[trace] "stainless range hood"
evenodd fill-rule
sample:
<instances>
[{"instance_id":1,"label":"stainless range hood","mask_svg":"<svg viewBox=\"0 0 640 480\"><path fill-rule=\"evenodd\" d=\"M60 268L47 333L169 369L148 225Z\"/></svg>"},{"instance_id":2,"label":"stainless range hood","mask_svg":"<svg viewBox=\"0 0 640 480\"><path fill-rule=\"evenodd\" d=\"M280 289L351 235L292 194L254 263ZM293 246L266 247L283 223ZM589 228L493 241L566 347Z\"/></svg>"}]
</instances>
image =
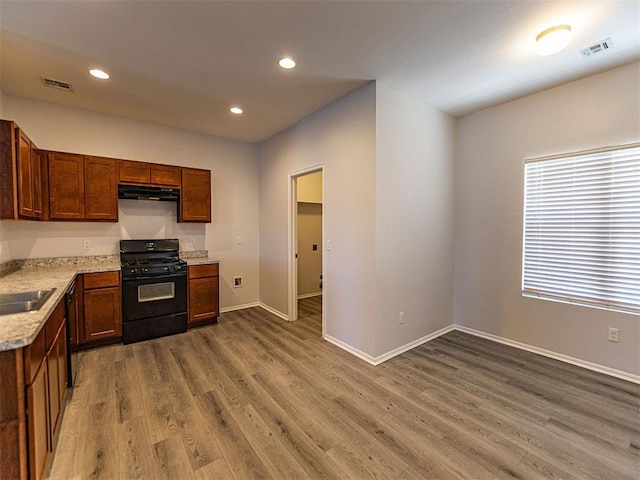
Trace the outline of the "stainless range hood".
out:
<instances>
[{"instance_id":1,"label":"stainless range hood","mask_svg":"<svg viewBox=\"0 0 640 480\"><path fill-rule=\"evenodd\" d=\"M118 184L118 199L125 199L147 200L162 201L178 201L180 197L180 190L176 188L169 188L138 185L134 185Z\"/></svg>"}]
</instances>

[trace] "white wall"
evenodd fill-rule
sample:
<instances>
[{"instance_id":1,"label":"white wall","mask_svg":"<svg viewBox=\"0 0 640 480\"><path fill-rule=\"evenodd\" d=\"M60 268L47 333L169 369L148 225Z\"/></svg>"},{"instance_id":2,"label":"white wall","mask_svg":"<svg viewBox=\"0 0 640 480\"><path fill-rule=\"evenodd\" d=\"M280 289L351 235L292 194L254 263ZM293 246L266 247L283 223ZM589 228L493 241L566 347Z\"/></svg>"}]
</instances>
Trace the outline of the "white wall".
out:
<instances>
[{"instance_id":1,"label":"white wall","mask_svg":"<svg viewBox=\"0 0 640 480\"><path fill-rule=\"evenodd\" d=\"M259 301L258 167L257 148L254 144L217 138L184 130L4 94L2 101L3 118L17 121L39 148L175 165L210 169L212 173L212 224L176 224L176 204L160 202L119 201L119 223L97 223L0 221L0 259L6 258L6 249L12 259L63 256L111 254L118 253L118 241L122 238L152 238L173 237L181 239L181 249L190 250L187 239L195 238L195 250L209 250L209 255L221 259L221 308ZM243 275L243 288L232 289L232 278L236 275ZM93 249L86 251L82 249L82 239L91 239ZM242 245L235 244L238 236L242 236Z\"/></svg>"},{"instance_id":2,"label":"white wall","mask_svg":"<svg viewBox=\"0 0 640 480\"><path fill-rule=\"evenodd\" d=\"M635 63L466 116L458 121L455 238L455 323L586 361L636 375L640 374L640 318L636 316L530 298L521 297L521 271L523 196L523 161L528 158L638 141L640 137L640 63ZM608 326L619 328L620 343L607 342Z\"/></svg>"},{"instance_id":3,"label":"white wall","mask_svg":"<svg viewBox=\"0 0 640 480\"><path fill-rule=\"evenodd\" d=\"M452 324L453 294L454 133L455 120L449 116L378 82L376 110L376 271L377 275L375 356L381 355ZM404 323L399 325L399 312L404 312Z\"/></svg>"},{"instance_id":4,"label":"white wall","mask_svg":"<svg viewBox=\"0 0 640 480\"><path fill-rule=\"evenodd\" d=\"M372 83L341 99L282 133L262 143L259 148L260 158L260 256L261 302L287 315L288 215L288 174L316 165L324 164L325 198L324 211L326 240L333 242L331 251L325 251L324 291L325 295L326 334L364 352L372 353L374 349L375 289L375 110L376 86Z\"/></svg>"},{"instance_id":5,"label":"white wall","mask_svg":"<svg viewBox=\"0 0 640 480\"><path fill-rule=\"evenodd\" d=\"M6 95L2 89L0 87L0 119L5 119L4 112L5 95Z\"/></svg>"},{"instance_id":6,"label":"white wall","mask_svg":"<svg viewBox=\"0 0 640 480\"><path fill-rule=\"evenodd\" d=\"M11 254L10 247L6 238L6 235L3 234L4 226L4 222L0 221L0 264L7 262L11 260ZM0 119L6 119L4 113L5 111L6 95L0 87Z\"/></svg>"}]
</instances>

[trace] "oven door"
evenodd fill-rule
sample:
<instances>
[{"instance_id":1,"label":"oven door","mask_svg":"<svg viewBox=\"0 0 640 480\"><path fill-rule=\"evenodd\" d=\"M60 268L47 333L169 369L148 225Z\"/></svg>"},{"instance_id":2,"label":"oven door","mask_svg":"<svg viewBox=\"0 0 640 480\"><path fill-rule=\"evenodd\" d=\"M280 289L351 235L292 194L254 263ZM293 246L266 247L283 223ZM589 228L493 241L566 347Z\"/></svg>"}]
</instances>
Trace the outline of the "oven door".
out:
<instances>
[{"instance_id":1,"label":"oven door","mask_svg":"<svg viewBox=\"0 0 640 480\"><path fill-rule=\"evenodd\" d=\"M122 288L123 321L128 322L148 318L165 316L187 312L187 281L186 272L182 273L148 277L140 277L132 279L123 279Z\"/></svg>"}]
</instances>

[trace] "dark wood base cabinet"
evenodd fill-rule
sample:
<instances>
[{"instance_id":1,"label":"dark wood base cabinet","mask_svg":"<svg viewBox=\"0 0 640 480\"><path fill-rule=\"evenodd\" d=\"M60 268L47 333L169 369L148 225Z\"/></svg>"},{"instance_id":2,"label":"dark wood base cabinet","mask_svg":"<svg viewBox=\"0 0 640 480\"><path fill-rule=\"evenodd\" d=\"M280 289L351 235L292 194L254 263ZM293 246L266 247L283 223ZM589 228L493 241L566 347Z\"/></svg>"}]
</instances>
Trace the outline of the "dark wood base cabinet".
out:
<instances>
[{"instance_id":1,"label":"dark wood base cabinet","mask_svg":"<svg viewBox=\"0 0 640 480\"><path fill-rule=\"evenodd\" d=\"M64 298L58 304L31 345L20 349L0 352L0 376L2 384L0 390L0 478L39 480L43 478L49 454L54 450L67 388L67 352L66 311Z\"/></svg>"},{"instance_id":2,"label":"dark wood base cabinet","mask_svg":"<svg viewBox=\"0 0 640 480\"><path fill-rule=\"evenodd\" d=\"M191 327L214 323L216 323L219 313L219 281L218 264L209 264L188 267L189 286L188 290L189 296L189 305L188 326Z\"/></svg>"},{"instance_id":3,"label":"dark wood base cabinet","mask_svg":"<svg viewBox=\"0 0 640 480\"><path fill-rule=\"evenodd\" d=\"M122 317L120 275L120 271L91 273L83 275L83 300L82 343L94 346L98 344L117 343L122 339Z\"/></svg>"}]
</instances>

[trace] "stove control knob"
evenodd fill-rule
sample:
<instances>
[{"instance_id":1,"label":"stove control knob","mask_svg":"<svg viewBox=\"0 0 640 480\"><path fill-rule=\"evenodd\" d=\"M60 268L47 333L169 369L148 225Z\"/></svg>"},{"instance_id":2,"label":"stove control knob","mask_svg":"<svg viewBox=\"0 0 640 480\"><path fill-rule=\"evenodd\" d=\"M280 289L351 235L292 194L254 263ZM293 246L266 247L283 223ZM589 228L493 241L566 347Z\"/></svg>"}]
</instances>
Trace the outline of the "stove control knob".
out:
<instances>
[{"instance_id":1,"label":"stove control knob","mask_svg":"<svg viewBox=\"0 0 640 480\"><path fill-rule=\"evenodd\" d=\"M133 274L137 274L137 269L133 268L129 270L129 273Z\"/></svg>"},{"instance_id":2,"label":"stove control knob","mask_svg":"<svg viewBox=\"0 0 640 480\"><path fill-rule=\"evenodd\" d=\"M181 265L177 265L174 267L176 272L177 271L178 271L182 269L182 266Z\"/></svg>"},{"instance_id":3,"label":"stove control knob","mask_svg":"<svg viewBox=\"0 0 640 480\"><path fill-rule=\"evenodd\" d=\"M146 273L150 270L147 268L142 268L142 272L144 273Z\"/></svg>"},{"instance_id":4,"label":"stove control knob","mask_svg":"<svg viewBox=\"0 0 640 480\"><path fill-rule=\"evenodd\" d=\"M170 267L165 266L164 269L164 271L170 271Z\"/></svg>"}]
</instances>

